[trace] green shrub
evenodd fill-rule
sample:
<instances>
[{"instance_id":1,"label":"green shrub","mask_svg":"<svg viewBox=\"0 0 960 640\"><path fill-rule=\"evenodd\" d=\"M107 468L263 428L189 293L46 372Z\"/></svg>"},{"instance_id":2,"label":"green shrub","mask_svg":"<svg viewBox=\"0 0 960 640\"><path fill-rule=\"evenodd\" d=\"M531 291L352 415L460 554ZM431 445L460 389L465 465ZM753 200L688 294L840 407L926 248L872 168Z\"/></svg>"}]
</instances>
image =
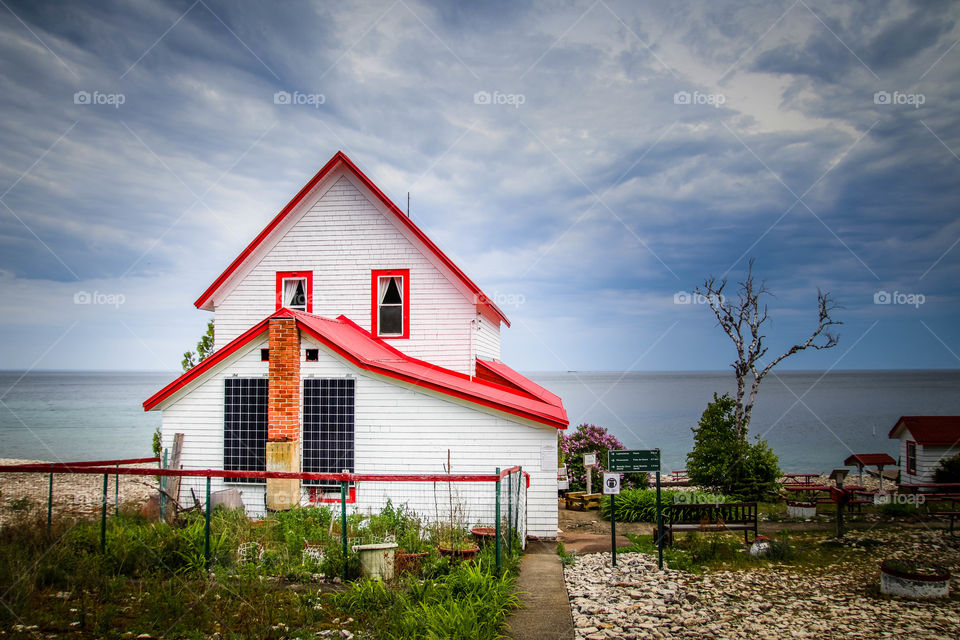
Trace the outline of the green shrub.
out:
<instances>
[{"instance_id":1,"label":"green shrub","mask_svg":"<svg viewBox=\"0 0 960 640\"><path fill-rule=\"evenodd\" d=\"M656 491L652 489L625 489L616 498L616 520L622 522L656 522ZM696 491L661 490L661 503L663 508L676 504L705 504L724 503L732 501L729 496ZM610 496L602 496L600 506L600 515L605 519L610 520Z\"/></svg>"},{"instance_id":2,"label":"green shrub","mask_svg":"<svg viewBox=\"0 0 960 640\"><path fill-rule=\"evenodd\" d=\"M933 482L938 483L960 483L960 454L947 459L942 459L934 472Z\"/></svg>"},{"instance_id":3,"label":"green shrub","mask_svg":"<svg viewBox=\"0 0 960 640\"><path fill-rule=\"evenodd\" d=\"M779 492L778 480L781 475L776 456L764 440L758 438L755 444L748 443L744 437L737 434L734 413L736 403L727 393L719 397L714 393L714 401L708 404L699 421L698 427L694 428L694 448L687 456L687 471L692 484L750 501L765 501Z\"/></svg>"}]
</instances>

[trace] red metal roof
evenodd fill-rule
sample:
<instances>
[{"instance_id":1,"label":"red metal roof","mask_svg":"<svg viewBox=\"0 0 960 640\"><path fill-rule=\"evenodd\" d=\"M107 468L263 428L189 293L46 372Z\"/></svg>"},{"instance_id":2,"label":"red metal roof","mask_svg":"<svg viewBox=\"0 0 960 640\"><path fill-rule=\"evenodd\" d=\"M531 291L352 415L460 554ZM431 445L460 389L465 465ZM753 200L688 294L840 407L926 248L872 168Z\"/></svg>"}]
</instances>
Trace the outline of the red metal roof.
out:
<instances>
[{"instance_id":1,"label":"red metal roof","mask_svg":"<svg viewBox=\"0 0 960 640\"><path fill-rule=\"evenodd\" d=\"M500 370L509 372L511 383L520 387L520 391L507 386L483 380L450 370L407 356L384 341L376 338L343 315L335 320L303 312L281 309L256 325L144 402L144 409L148 411L155 408L174 393L200 377L218 363L267 330L270 318L279 317L295 317L299 329L362 369L388 377L562 429L567 427L568 419L560 398L500 363Z\"/></svg>"},{"instance_id":2,"label":"red metal roof","mask_svg":"<svg viewBox=\"0 0 960 640\"><path fill-rule=\"evenodd\" d=\"M901 416L889 434L889 438L899 438L903 435L904 429L908 431L913 440L920 444L931 444L954 445L960 443L960 416Z\"/></svg>"},{"instance_id":3,"label":"red metal roof","mask_svg":"<svg viewBox=\"0 0 960 640\"><path fill-rule=\"evenodd\" d=\"M884 453L876 454L854 454L848 457L844 462L845 465L872 466L881 466L896 465L896 460L889 455Z\"/></svg>"},{"instance_id":4,"label":"red metal roof","mask_svg":"<svg viewBox=\"0 0 960 640\"><path fill-rule=\"evenodd\" d=\"M194 303L196 307L212 310L208 304L217 290L228 279L310 191L328 174L341 164L351 170L361 181L387 208L403 224L476 296L476 303L478 307L488 308L509 327L510 323L502 310L484 294L482 290L409 219L342 151L338 151L324 166L269 223Z\"/></svg>"}]
</instances>

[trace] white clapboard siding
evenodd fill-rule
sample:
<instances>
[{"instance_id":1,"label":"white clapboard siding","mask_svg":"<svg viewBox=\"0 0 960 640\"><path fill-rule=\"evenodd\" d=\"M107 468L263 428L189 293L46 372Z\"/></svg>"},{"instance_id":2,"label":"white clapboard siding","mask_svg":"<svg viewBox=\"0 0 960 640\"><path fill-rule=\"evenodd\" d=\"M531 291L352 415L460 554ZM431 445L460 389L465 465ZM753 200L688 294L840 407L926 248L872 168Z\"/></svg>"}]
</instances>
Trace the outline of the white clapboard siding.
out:
<instances>
[{"instance_id":1,"label":"white clapboard siding","mask_svg":"<svg viewBox=\"0 0 960 640\"><path fill-rule=\"evenodd\" d=\"M223 469L223 453L224 379L235 374L241 377L267 377L269 363L260 361L260 349L269 346L266 333L261 340L254 340L241 352L233 355L210 372L199 382L176 394L173 398L162 405L162 447L172 449L174 433L185 433L182 460L184 469ZM262 514L265 508L265 490L263 485L245 484L226 484L223 478L212 478L211 491L237 487L241 491L243 502L251 513ZM190 489L194 489L201 502L205 500L205 478L184 477L180 490L180 504L186 507L193 505Z\"/></svg>"},{"instance_id":2,"label":"white clapboard siding","mask_svg":"<svg viewBox=\"0 0 960 640\"><path fill-rule=\"evenodd\" d=\"M462 284L408 237L409 233L365 197L366 188L355 183L351 174L338 173L327 190L319 189L315 201L304 205L305 212L254 265L235 276L237 283L229 281L215 301L215 347L220 348L276 309L276 273L282 271L313 271L313 313L333 318L343 314L369 331L371 323L371 271L377 269L410 269L410 339L390 340L392 345L411 356L470 375L474 374L474 356L471 352L471 324L477 314L474 302L464 291Z\"/></svg>"},{"instance_id":3,"label":"white clapboard siding","mask_svg":"<svg viewBox=\"0 0 960 640\"><path fill-rule=\"evenodd\" d=\"M476 330L476 356L485 359L500 359L500 329L499 322L495 322L478 313L475 324Z\"/></svg>"},{"instance_id":4,"label":"white clapboard siding","mask_svg":"<svg viewBox=\"0 0 960 640\"><path fill-rule=\"evenodd\" d=\"M900 450L901 484L918 484L934 482L933 476L942 459L955 455L960 452L956 447L940 445L930 445L916 444L917 453L916 474L912 475L907 473L906 439L901 437Z\"/></svg>"},{"instance_id":5,"label":"white clapboard siding","mask_svg":"<svg viewBox=\"0 0 960 640\"><path fill-rule=\"evenodd\" d=\"M527 533L550 538L557 533L556 429L361 370L304 335L301 350L319 348L319 362L301 362L301 377L355 377L355 471L359 473L400 474L444 474L449 452L453 474L492 474L496 469L519 465L532 476L527 496ZM266 346L265 339L231 358L190 392L174 397L163 409L163 446L171 447L174 432L184 432L184 468L223 468L223 378L235 372L243 377L267 374L267 363L261 362L259 349ZM435 494L433 483L361 483L357 490L357 502L349 508L366 513L379 511L389 496L394 505L407 504L419 513L435 512L438 504L448 497L441 483ZM493 524L494 486L490 483L456 483L453 493L462 504L467 524ZM264 513L264 487L231 484L241 489L248 512L258 516ZM180 496L189 496L189 487L195 487L202 501L202 479L185 479ZM213 480L213 491L228 486L218 479ZM305 488L302 503L306 504L308 492Z\"/></svg>"}]
</instances>

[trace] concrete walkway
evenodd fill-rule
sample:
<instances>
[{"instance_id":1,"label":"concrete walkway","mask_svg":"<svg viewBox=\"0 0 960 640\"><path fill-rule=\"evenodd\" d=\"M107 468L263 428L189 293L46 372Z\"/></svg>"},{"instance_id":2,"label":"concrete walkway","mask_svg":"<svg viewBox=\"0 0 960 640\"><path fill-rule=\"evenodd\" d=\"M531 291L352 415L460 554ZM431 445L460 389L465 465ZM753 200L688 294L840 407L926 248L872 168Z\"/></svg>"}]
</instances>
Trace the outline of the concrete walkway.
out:
<instances>
[{"instance_id":1,"label":"concrete walkway","mask_svg":"<svg viewBox=\"0 0 960 640\"><path fill-rule=\"evenodd\" d=\"M518 609L507 620L509 636L517 640L570 640L574 638L573 622L560 559L556 552L556 543L531 541L521 561L517 583L524 608Z\"/></svg>"}]
</instances>

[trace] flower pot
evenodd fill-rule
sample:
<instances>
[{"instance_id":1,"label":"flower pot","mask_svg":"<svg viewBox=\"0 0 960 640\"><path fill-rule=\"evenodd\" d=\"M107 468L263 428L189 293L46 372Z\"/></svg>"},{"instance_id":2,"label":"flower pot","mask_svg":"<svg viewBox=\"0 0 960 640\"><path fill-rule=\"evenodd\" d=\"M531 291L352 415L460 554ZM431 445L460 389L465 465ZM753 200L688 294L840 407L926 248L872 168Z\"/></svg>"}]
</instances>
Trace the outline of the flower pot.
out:
<instances>
[{"instance_id":1,"label":"flower pot","mask_svg":"<svg viewBox=\"0 0 960 640\"><path fill-rule=\"evenodd\" d=\"M945 569L938 569L934 571L916 571L901 565L906 563L894 563L886 559L881 565L881 593L915 599L936 599L949 597L950 572Z\"/></svg>"},{"instance_id":2,"label":"flower pot","mask_svg":"<svg viewBox=\"0 0 960 640\"><path fill-rule=\"evenodd\" d=\"M815 517L817 502L792 501L786 501L788 517L805 519Z\"/></svg>"},{"instance_id":3,"label":"flower pot","mask_svg":"<svg viewBox=\"0 0 960 640\"><path fill-rule=\"evenodd\" d=\"M471 533L480 544L485 544L494 541L496 536L496 530L492 527L476 527L471 529Z\"/></svg>"},{"instance_id":4,"label":"flower pot","mask_svg":"<svg viewBox=\"0 0 960 640\"><path fill-rule=\"evenodd\" d=\"M430 555L427 552L413 553L402 552L398 551L395 555L395 571L397 574L407 572L419 572L424 559Z\"/></svg>"},{"instance_id":5,"label":"flower pot","mask_svg":"<svg viewBox=\"0 0 960 640\"><path fill-rule=\"evenodd\" d=\"M474 558L479 551L479 547L475 545L470 547L455 549L438 546L438 550L441 555L449 557L452 560L469 560Z\"/></svg>"},{"instance_id":6,"label":"flower pot","mask_svg":"<svg viewBox=\"0 0 960 640\"><path fill-rule=\"evenodd\" d=\"M394 576L395 562L395 552L398 546L395 542L375 544L357 545L353 547L353 551L358 554L363 574L375 579L391 580Z\"/></svg>"}]
</instances>

